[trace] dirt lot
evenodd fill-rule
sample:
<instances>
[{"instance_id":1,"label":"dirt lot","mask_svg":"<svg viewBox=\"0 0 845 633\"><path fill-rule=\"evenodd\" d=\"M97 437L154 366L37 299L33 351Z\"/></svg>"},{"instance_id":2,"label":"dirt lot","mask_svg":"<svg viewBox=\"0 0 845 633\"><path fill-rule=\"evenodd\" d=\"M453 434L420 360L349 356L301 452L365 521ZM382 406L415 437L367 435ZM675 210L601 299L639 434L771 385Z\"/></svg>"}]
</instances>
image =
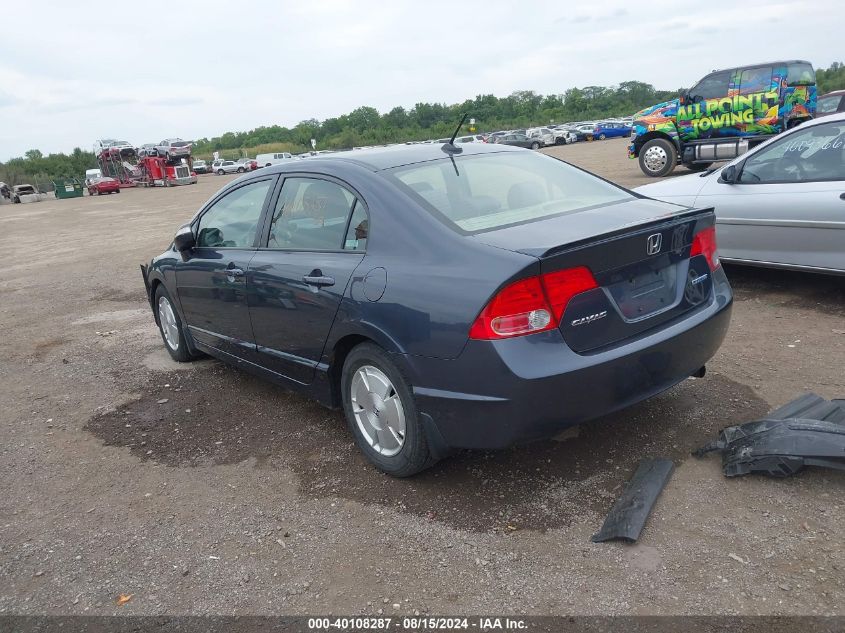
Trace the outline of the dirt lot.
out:
<instances>
[{"instance_id":1,"label":"dirt lot","mask_svg":"<svg viewBox=\"0 0 845 633\"><path fill-rule=\"evenodd\" d=\"M737 299L729 337L703 379L691 379L655 399L553 441L498 453L463 453L411 480L392 480L371 469L358 454L339 414L211 360L179 366L167 357L145 298L138 265L164 249L174 230L229 177L201 176L197 187L129 191L113 196L0 207L0 247L6 255L0 286L2 344L0 412L0 613L101 614L425 613L634 614L845 614L845 473L817 470L786 480L724 479L717 459L696 460L688 454L725 425L754 418L810 389L826 397L845 397L845 288L842 280L797 274L729 268ZM670 456L678 466L637 544L591 544L590 539L641 457ZM550 152L632 187L647 180L625 156L623 139L557 148ZM119 593L133 596L123 607L114 604Z\"/></svg>"}]
</instances>

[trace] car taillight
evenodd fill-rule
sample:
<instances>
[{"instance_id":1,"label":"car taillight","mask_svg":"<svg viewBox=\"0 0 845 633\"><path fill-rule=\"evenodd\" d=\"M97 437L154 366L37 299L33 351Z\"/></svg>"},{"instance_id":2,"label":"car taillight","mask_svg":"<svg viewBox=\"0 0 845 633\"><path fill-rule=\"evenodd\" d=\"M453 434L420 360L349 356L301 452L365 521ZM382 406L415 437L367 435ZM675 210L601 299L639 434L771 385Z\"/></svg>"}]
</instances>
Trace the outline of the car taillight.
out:
<instances>
[{"instance_id":1,"label":"car taillight","mask_svg":"<svg viewBox=\"0 0 845 633\"><path fill-rule=\"evenodd\" d=\"M472 325L469 335L471 339L490 340L507 338L546 331L557 327L570 299L579 293L598 287L589 269L585 267L578 267L549 273L520 280L506 286L490 300Z\"/></svg>"},{"instance_id":2,"label":"car taillight","mask_svg":"<svg viewBox=\"0 0 845 633\"><path fill-rule=\"evenodd\" d=\"M711 271L715 271L720 265L717 246L715 225L702 230L694 236L690 256L704 255Z\"/></svg>"}]
</instances>

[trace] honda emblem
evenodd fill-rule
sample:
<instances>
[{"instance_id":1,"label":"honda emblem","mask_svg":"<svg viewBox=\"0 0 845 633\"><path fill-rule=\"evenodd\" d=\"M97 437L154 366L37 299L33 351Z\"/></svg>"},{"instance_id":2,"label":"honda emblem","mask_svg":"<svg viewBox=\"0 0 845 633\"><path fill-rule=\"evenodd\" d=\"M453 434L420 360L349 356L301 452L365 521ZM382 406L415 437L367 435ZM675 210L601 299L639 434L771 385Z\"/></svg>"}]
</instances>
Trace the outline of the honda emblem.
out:
<instances>
[{"instance_id":1,"label":"honda emblem","mask_svg":"<svg viewBox=\"0 0 845 633\"><path fill-rule=\"evenodd\" d=\"M658 254L661 250L662 244L662 233L651 234L647 239L647 255L654 255Z\"/></svg>"}]
</instances>

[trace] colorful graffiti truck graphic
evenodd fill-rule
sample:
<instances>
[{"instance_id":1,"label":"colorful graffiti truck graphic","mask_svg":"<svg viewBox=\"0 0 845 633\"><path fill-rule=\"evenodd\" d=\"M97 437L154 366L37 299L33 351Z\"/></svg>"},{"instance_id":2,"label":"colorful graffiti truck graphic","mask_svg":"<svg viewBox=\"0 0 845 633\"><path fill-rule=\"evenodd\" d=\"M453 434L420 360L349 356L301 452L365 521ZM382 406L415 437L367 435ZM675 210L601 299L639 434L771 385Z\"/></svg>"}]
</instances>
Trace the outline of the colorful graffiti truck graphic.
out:
<instances>
[{"instance_id":1,"label":"colorful graffiti truck graphic","mask_svg":"<svg viewBox=\"0 0 845 633\"><path fill-rule=\"evenodd\" d=\"M634 116L632 140L628 149L629 157L638 158L643 172L651 176L661 176L671 172L679 161L694 169L704 169L716 160L730 159L745 151L752 145L812 117L815 113L816 99L815 75L811 63L803 61L784 61L715 71L705 77L679 98L643 109Z\"/></svg>"}]
</instances>

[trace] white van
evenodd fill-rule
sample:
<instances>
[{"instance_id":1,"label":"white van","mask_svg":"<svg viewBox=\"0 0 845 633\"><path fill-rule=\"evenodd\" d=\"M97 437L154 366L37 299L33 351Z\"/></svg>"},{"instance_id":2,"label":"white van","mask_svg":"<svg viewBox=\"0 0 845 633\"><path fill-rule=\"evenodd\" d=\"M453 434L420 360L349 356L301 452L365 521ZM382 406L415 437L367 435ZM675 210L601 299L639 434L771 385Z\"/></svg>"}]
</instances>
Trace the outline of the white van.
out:
<instances>
[{"instance_id":1,"label":"white van","mask_svg":"<svg viewBox=\"0 0 845 633\"><path fill-rule=\"evenodd\" d=\"M285 161L293 158L291 153L283 152L279 153L266 153L257 155L256 160L260 168L261 167L268 167L272 165L279 164Z\"/></svg>"},{"instance_id":2,"label":"white van","mask_svg":"<svg viewBox=\"0 0 845 633\"><path fill-rule=\"evenodd\" d=\"M99 169L88 169L85 173L85 184L88 185L93 179L102 177L102 171Z\"/></svg>"}]
</instances>

